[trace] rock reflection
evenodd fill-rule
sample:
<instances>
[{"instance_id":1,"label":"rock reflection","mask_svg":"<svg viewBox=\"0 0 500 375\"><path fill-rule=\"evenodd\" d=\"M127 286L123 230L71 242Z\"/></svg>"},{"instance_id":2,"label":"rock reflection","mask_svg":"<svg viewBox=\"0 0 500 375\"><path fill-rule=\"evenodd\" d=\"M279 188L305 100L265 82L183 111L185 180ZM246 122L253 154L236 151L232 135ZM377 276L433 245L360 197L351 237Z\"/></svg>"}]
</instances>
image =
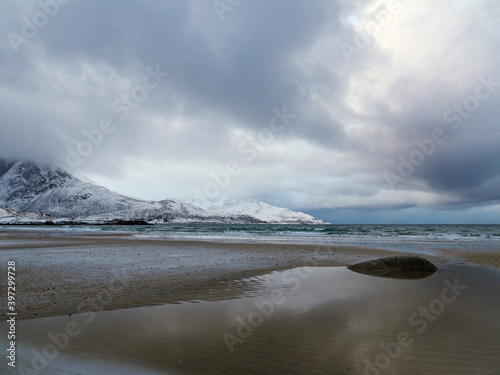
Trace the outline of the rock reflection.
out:
<instances>
[{"instance_id":1,"label":"rock reflection","mask_svg":"<svg viewBox=\"0 0 500 375\"><path fill-rule=\"evenodd\" d=\"M24 333L20 345L30 346L42 353L44 344L51 343L48 334L62 331L69 321L74 321L82 332L71 340L60 356L52 360L42 374L65 367L69 358L76 368L89 368L99 361L108 363L106 374L114 374L113 369L123 365L139 366L143 373L216 374L364 374L494 373L500 366L500 293L497 287L500 280L498 272L485 269L453 266L444 268L429 278L403 281L365 276L342 268L306 268L274 273L260 278L256 283L257 296L215 302L187 303L97 313L93 322L86 323L84 316L47 318L19 322L19 330ZM450 289L445 295L447 303L439 304L446 282L467 286L456 293ZM231 334L236 340L231 353L223 334ZM22 359L28 365L31 356L28 351Z\"/></svg>"}]
</instances>

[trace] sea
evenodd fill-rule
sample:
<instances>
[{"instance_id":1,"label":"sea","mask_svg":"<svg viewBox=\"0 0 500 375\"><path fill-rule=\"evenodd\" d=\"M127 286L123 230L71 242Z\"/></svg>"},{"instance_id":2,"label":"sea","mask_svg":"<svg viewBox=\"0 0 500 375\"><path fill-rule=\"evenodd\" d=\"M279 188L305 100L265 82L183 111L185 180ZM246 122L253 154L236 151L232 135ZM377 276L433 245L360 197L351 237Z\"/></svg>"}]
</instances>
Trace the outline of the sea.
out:
<instances>
[{"instance_id":1,"label":"sea","mask_svg":"<svg viewBox=\"0 0 500 375\"><path fill-rule=\"evenodd\" d=\"M15 230L33 230L46 231L56 235L89 234L124 234L139 238L173 240L182 240L235 243L271 243L286 244L358 246L412 252L430 252L434 249L458 248L463 249L483 250L500 249L500 225L356 225L352 224L302 225L230 224L159 224L155 225L74 225L60 226L56 225L44 226L6 226L2 229Z\"/></svg>"}]
</instances>

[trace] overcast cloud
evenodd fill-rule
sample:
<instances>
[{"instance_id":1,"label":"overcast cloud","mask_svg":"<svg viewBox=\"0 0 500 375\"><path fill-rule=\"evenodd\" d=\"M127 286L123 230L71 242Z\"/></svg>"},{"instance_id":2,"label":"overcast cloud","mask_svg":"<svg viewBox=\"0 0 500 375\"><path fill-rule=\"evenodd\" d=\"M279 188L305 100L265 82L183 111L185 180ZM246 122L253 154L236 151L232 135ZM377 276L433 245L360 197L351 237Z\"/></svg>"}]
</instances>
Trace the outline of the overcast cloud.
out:
<instances>
[{"instance_id":1,"label":"overcast cloud","mask_svg":"<svg viewBox=\"0 0 500 375\"><path fill-rule=\"evenodd\" d=\"M332 222L500 222L500 3L495 0L421 0L417 1L341 0L205 0L109 1L58 0L24 1L4 0L0 11L0 158L30 159L57 163L121 193L147 199L193 200L197 190L210 197L245 196L308 212Z\"/></svg>"}]
</instances>

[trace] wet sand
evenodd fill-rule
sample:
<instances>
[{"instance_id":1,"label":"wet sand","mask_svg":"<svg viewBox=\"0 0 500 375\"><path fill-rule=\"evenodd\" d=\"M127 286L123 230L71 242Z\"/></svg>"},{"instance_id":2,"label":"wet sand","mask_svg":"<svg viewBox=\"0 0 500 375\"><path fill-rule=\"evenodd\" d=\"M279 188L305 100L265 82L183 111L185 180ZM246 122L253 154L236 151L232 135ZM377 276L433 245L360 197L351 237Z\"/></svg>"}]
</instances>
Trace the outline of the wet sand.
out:
<instances>
[{"instance_id":1,"label":"wet sand","mask_svg":"<svg viewBox=\"0 0 500 375\"><path fill-rule=\"evenodd\" d=\"M376 374L500 374L500 306L498 262L500 251L436 250L435 256L424 255L438 266L436 274L421 280L401 280L378 278L354 273L343 267L361 261L388 256L409 254L368 248L306 245L241 244L141 239L126 235L72 235L41 231L0 231L0 262L16 260L19 346L19 363L30 368L39 364L41 374L189 374L217 373ZM65 345L54 358L39 357L34 363L34 350L42 353L47 344L55 343L47 335L66 331L68 323L80 332ZM445 279L453 284L456 277L468 288L460 295L443 294ZM259 323L255 303L274 298L272 314L261 313L263 320ZM384 349L399 351L391 342L400 342L401 352L395 359L386 355L377 357ZM245 334L241 319L248 320L253 311L256 326ZM422 318L420 307L435 312L427 318ZM413 344L404 347L409 338L400 332L409 332ZM6 305L5 296L1 295L0 304ZM6 343L6 335L2 334L0 343ZM6 285L6 271L1 284ZM0 323L1 333L7 323ZM469 266L484 264L487 268ZM285 294L272 294L279 289ZM408 320L415 311L418 316ZM391 363L385 368L388 357Z\"/></svg>"},{"instance_id":2,"label":"wet sand","mask_svg":"<svg viewBox=\"0 0 500 375\"><path fill-rule=\"evenodd\" d=\"M346 266L360 261L395 255L409 255L407 253L367 248L339 246L256 244L241 244L145 239L139 239L126 234L112 235L70 235L47 231L0 231L0 262L5 265L8 260L15 260L17 268L17 296L20 313L18 319L23 319L72 314L89 310L100 311L192 300L213 300L233 298L232 281L245 277L262 275L273 271L305 266ZM472 264L500 268L500 251L436 250L436 256L424 255L428 259L437 264ZM6 284L6 275L2 275L2 285ZM5 304L3 294L0 303ZM2 310L2 320L6 313Z\"/></svg>"},{"instance_id":3,"label":"wet sand","mask_svg":"<svg viewBox=\"0 0 500 375\"><path fill-rule=\"evenodd\" d=\"M190 300L214 300L234 297L231 281L248 276L257 276L274 271L309 265L324 266L345 266L359 261L397 254L393 252L376 249L345 247L262 244L239 244L139 239L126 235L104 235L54 236L51 232L0 232L0 260L3 265L10 260L16 260L17 270L18 304L20 312L19 319L64 315L90 310L109 310ZM437 261L445 259L429 257ZM6 316L2 310L2 319Z\"/></svg>"},{"instance_id":4,"label":"wet sand","mask_svg":"<svg viewBox=\"0 0 500 375\"><path fill-rule=\"evenodd\" d=\"M497 374L500 369L500 273L494 270L462 266L442 266L439 271L424 279L414 280L388 279L357 274L344 267L308 267L276 272L261 276L242 279L236 289L235 299L221 301L173 304L19 321L20 340L17 365L41 375L68 374L285 374L471 374Z\"/></svg>"},{"instance_id":5,"label":"wet sand","mask_svg":"<svg viewBox=\"0 0 500 375\"><path fill-rule=\"evenodd\" d=\"M456 264L463 264L474 265L493 268L500 269L500 249L494 250L485 251L477 250L455 249L440 249L438 252L444 256L450 257L450 262Z\"/></svg>"}]
</instances>

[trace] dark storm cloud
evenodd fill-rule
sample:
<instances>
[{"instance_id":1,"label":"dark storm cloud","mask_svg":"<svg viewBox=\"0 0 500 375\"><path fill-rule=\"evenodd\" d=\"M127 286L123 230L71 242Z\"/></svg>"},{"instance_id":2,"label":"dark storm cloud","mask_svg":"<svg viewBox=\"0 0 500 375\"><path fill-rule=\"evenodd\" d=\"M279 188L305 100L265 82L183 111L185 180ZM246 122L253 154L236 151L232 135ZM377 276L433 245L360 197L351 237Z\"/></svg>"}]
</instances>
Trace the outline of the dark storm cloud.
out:
<instances>
[{"instance_id":1,"label":"dark storm cloud","mask_svg":"<svg viewBox=\"0 0 500 375\"><path fill-rule=\"evenodd\" d=\"M485 89L481 90L489 96L483 100L477 99L475 95L476 88L480 86L487 76L483 76L462 93L452 92L443 98L443 93L440 89L435 93L429 93L429 97L426 101L426 108L420 105L414 113L406 119L400 119L401 126L393 132L399 141L396 150L392 153L393 171L402 165L401 157L415 169L408 180L420 180L426 183L432 191L453 194L465 203L475 202L494 201L499 199L498 178L500 171L500 133L497 116L500 99L500 74L496 74L494 80L496 86L491 87L491 94ZM432 133L438 129L443 134L440 138L442 143L432 141ZM421 155L411 162L411 154L417 152ZM422 154L424 161L420 166Z\"/></svg>"},{"instance_id":2,"label":"dark storm cloud","mask_svg":"<svg viewBox=\"0 0 500 375\"><path fill-rule=\"evenodd\" d=\"M178 1L141 3L134 1L123 2L113 1L94 3L75 1L60 7L59 13L26 45L20 45L21 54L9 54L13 61L27 61L32 66L19 68L20 79L28 82L15 82L15 87L29 93L40 77L23 77L22 73L37 71L36 62L43 64L43 57L47 56L48 62L68 66L77 76L81 63L104 64L124 77L146 66L160 66L171 74L167 84L154 93L142 106L161 113L167 118L179 115L178 108L172 108L176 100L182 102L181 116L204 115L212 111L241 126L257 131L268 124L273 109L287 107L289 112L300 115L286 136L298 135L322 142L334 143L342 132L338 124L324 114L304 112L302 100L308 99L299 95L297 81L304 80L303 73L291 63L293 54L313 43L326 23L336 23L336 6L322 2L283 1L270 3L263 1L247 2L226 17L224 23L220 21L211 3ZM86 121L70 126L54 119L54 126L61 128L60 133L72 128L90 127L108 112L113 96L95 102L95 92L89 90L78 100L80 105L87 106ZM113 136L118 140L121 136L128 137L153 131L144 123L139 127L128 120L120 124L121 133ZM191 129L188 124L183 132L191 134L200 129ZM208 124L212 129L221 126L220 120ZM34 46L40 47L44 54L37 56ZM64 137L73 139L76 135L72 132ZM32 13L25 13L28 20Z\"/></svg>"},{"instance_id":3,"label":"dark storm cloud","mask_svg":"<svg viewBox=\"0 0 500 375\"><path fill-rule=\"evenodd\" d=\"M434 190L453 193L461 195L467 204L472 202L476 203L500 199L500 156L500 135L497 131L496 136L490 136L485 140L473 142L468 138L455 141L455 147L449 147L439 154L432 162L425 165L420 175L429 185Z\"/></svg>"},{"instance_id":4,"label":"dark storm cloud","mask_svg":"<svg viewBox=\"0 0 500 375\"><path fill-rule=\"evenodd\" d=\"M75 150L85 137L83 132L98 129L103 118L113 121L113 128L76 169L95 175L127 174L127 166L150 165L152 181L161 162L167 163L164 170L183 162L185 171L174 176L183 191L203 182L199 170L219 168L231 160L246 162L241 147L259 141L259 132L267 128L278 110L294 117L283 131L273 134L272 143L256 148L257 157L231 187L231 193L256 192L263 197L284 198L283 205L306 207L438 207L498 203L500 143L498 120L500 87L491 85L476 95L477 87L487 80L500 81L500 38L497 31L500 4L484 0L474 4L424 1L416 3L378 1L316 0L242 1L220 17L212 1L69 1L46 0L27 2L6 1L1 5L0 78L0 112L1 120L0 157L57 160L64 165L69 147ZM23 37L23 27L47 7L52 3L46 25L13 49L12 32ZM152 90L143 88L145 76L156 69L170 73ZM134 90L147 95L125 112L116 110ZM409 173L400 173L402 163L409 163L418 160ZM432 137L439 128L447 140L438 144ZM429 138L434 144L432 151L420 149ZM387 183L387 172L398 178L395 185ZM471 109L464 113L457 105Z\"/></svg>"},{"instance_id":5,"label":"dark storm cloud","mask_svg":"<svg viewBox=\"0 0 500 375\"><path fill-rule=\"evenodd\" d=\"M261 1L246 2L226 17L223 24L218 18L211 2L204 3L181 1L139 3L135 1L121 2L109 1L97 3L75 2L66 8L64 16L56 18L54 27L39 39L53 57L57 57L66 62L77 62L80 58L90 59L95 62L103 61L118 69L126 69L131 63L142 66L159 64L173 74L168 83L177 93L188 101L217 112L226 113L249 127L260 129L268 118L272 107L286 105L293 106L297 93L296 81L302 73L289 63L293 53L313 43L326 22L335 22L335 8L322 2L282 1L269 2Z\"/></svg>"}]
</instances>

